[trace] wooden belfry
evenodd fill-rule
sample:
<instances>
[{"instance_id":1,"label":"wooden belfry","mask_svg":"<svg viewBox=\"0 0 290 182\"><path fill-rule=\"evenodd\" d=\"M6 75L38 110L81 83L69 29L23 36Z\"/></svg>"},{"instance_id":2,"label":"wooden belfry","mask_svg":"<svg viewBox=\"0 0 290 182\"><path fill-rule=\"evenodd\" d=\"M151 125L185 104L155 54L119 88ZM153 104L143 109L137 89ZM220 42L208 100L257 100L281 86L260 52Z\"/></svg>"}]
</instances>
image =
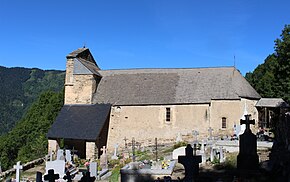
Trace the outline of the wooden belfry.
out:
<instances>
[{"instance_id":1,"label":"wooden belfry","mask_svg":"<svg viewBox=\"0 0 290 182\"><path fill-rule=\"evenodd\" d=\"M257 154L257 140L256 135L253 134L250 129L250 124L255 124L255 120L250 120L250 116L252 115L245 115L245 120L240 119L240 124L246 124L246 128L243 134L241 136L240 134L239 145L239 153L237 157L237 168L240 170L253 170L258 169L259 163L259 158Z\"/></svg>"}]
</instances>

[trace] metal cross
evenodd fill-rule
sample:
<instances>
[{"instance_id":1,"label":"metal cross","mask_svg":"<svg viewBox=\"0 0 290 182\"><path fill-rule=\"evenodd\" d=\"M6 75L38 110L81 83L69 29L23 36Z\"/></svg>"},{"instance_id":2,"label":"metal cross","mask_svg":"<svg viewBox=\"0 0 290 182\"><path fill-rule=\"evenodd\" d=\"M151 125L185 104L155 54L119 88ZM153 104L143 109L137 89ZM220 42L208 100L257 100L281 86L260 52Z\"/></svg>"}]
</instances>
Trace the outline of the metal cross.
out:
<instances>
[{"instance_id":1,"label":"metal cross","mask_svg":"<svg viewBox=\"0 0 290 182\"><path fill-rule=\"evenodd\" d=\"M255 124L255 120L253 119L254 120L250 120L250 116L252 115L249 114L247 115L245 115L245 120L241 119L240 120L240 124L243 125L241 124L246 124L246 130L244 131L249 131L250 129L250 124L254 124L253 125Z\"/></svg>"}]
</instances>

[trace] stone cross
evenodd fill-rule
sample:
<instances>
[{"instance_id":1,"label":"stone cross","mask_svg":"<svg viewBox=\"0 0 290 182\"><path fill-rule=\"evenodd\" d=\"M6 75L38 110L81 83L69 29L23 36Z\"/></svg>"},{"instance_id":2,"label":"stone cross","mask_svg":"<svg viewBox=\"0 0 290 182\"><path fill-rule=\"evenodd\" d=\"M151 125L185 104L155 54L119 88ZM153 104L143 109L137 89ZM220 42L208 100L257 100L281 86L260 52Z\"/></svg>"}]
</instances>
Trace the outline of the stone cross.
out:
<instances>
[{"instance_id":1,"label":"stone cross","mask_svg":"<svg viewBox=\"0 0 290 182\"><path fill-rule=\"evenodd\" d=\"M56 179L59 179L59 174L54 174L54 170L53 169L49 169L48 172L48 174L44 176L44 180L48 181L49 182L55 182Z\"/></svg>"},{"instance_id":2,"label":"stone cross","mask_svg":"<svg viewBox=\"0 0 290 182\"><path fill-rule=\"evenodd\" d=\"M69 171L67 171L65 176L62 178L65 180L67 180L67 182L72 182L72 176L71 176Z\"/></svg>"},{"instance_id":3,"label":"stone cross","mask_svg":"<svg viewBox=\"0 0 290 182\"><path fill-rule=\"evenodd\" d=\"M192 133L195 138L195 142L199 141L197 139L198 134L199 136L199 132L195 130L194 129Z\"/></svg>"},{"instance_id":4,"label":"stone cross","mask_svg":"<svg viewBox=\"0 0 290 182\"><path fill-rule=\"evenodd\" d=\"M132 161L135 162L135 140L133 136L132 141Z\"/></svg>"},{"instance_id":5,"label":"stone cross","mask_svg":"<svg viewBox=\"0 0 290 182\"><path fill-rule=\"evenodd\" d=\"M255 120L250 120L250 116L252 115L245 115L245 120L241 119L240 120L240 124L243 125L241 124L246 124L246 130L244 131L248 132L250 129L250 124L254 124L253 125L255 124Z\"/></svg>"},{"instance_id":6,"label":"stone cross","mask_svg":"<svg viewBox=\"0 0 290 182\"><path fill-rule=\"evenodd\" d=\"M102 155L106 155L107 151L106 146L103 146L101 149L102 153L103 151Z\"/></svg>"},{"instance_id":7,"label":"stone cross","mask_svg":"<svg viewBox=\"0 0 290 182\"><path fill-rule=\"evenodd\" d=\"M256 135L253 134L250 129L250 124L254 124L255 122L255 120L250 120L250 116L252 115L245 115L245 120L242 120L241 118L240 123L242 124L246 124L246 129L242 135L240 135L239 144L239 153L237 157L237 168L240 170L254 170L258 169L259 165L259 157L257 153L257 139Z\"/></svg>"},{"instance_id":8,"label":"stone cross","mask_svg":"<svg viewBox=\"0 0 290 182\"><path fill-rule=\"evenodd\" d=\"M81 182L94 182L96 178L94 177L90 177L90 172L88 171L84 172L83 171L83 176L80 181Z\"/></svg>"},{"instance_id":9,"label":"stone cross","mask_svg":"<svg viewBox=\"0 0 290 182\"><path fill-rule=\"evenodd\" d=\"M210 126L208 129L209 135L209 140L212 140L212 134L213 130Z\"/></svg>"},{"instance_id":10,"label":"stone cross","mask_svg":"<svg viewBox=\"0 0 290 182\"><path fill-rule=\"evenodd\" d=\"M125 149L127 149L127 140L129 140L125 137L123 140L125 141Z\"/></svg>"},{"instance_id":11,"label":"stone cross","mask_svg":"<svg viewBox=\"0 0 290 182\"><path fill-rule=\"evenodd\" d=\"M114 156L113 154L112 159L118 159L117 153L118 147L120 145L116 144L115 143L114 150Z\"/></svg>"},{"instance_id":12,"label":"stone cross","mask_svg":"<svg viewBox=\"0 0 290 182\"><path fill-rule=\"evenodd\" d=\"M185 170L185 176L183 180L185 182L193 181L194 177L198 175L199 171L199 163L203 162L200 155L196 156L193 155L193 149L190 144L188 144L185 150L186 155L184 156L178 156L178 162L182 164L184 166Z\"/></svg>"},{"instance_id":13,"label":"stone cross","mask_svg":"<svg viewBox=\"0 0 290 182\"><path fill-rule=\"evenodd\" d=\"M155 158L157 162L158 158L158 149L157 146L158 148L157 138L155 138Z\"/></svg>"},{"instance_id":14,"label":"stone cross","mask_svg":"<svg viewBox=\"0 0 290 182\"><path fill-rule=\"evenodd\" d=\"M19 160L15 166L14 164L14 169L16 169L16 182L20 182L20 170L24 168L20 165L20 161Z\"/></svg>"}]
</instances>

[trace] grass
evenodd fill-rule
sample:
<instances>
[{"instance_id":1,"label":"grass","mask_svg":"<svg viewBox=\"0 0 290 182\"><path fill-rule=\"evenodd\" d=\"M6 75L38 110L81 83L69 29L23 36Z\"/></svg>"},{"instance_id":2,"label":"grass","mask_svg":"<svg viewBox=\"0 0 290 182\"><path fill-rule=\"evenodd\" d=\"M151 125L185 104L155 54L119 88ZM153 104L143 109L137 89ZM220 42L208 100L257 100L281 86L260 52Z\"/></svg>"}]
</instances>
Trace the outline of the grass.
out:
<instances>
[{"instance_id":1,"label":"grass","mask_svg":"<svg viewBox=\"0 0 290 182\"><path fill-rule=\"evenodd\" d=\"M120 170L120 166L116 166L112 171L112 173L109 179L109 182L118 182L119 180Z\"/></svg>"}]
</instances>

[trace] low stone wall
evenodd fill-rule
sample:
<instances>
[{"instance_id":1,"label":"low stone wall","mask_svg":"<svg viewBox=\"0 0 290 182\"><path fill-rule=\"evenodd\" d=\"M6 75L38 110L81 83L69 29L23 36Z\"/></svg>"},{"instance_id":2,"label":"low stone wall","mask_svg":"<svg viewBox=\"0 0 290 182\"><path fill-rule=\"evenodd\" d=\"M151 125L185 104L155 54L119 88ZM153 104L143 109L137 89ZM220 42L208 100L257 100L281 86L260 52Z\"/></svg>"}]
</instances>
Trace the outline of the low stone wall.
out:
<instances>
[{"instance_id":1,"label":"low stone wall","mask_svg":"<svg viewBox=\"0 0 290 182\"><path fill-rule=\"evenodd\" d=\"M35 166L41 164L45 161L45 156L44 158L40 158L26 163L23 165L22 164L23 168L24 171L34 167ZM13 168L10 169L5 171L0 174L0 180L1 180L7 177L8 176L10 176L15 173L16 170Z\"/></svg>"}]
</instances>

